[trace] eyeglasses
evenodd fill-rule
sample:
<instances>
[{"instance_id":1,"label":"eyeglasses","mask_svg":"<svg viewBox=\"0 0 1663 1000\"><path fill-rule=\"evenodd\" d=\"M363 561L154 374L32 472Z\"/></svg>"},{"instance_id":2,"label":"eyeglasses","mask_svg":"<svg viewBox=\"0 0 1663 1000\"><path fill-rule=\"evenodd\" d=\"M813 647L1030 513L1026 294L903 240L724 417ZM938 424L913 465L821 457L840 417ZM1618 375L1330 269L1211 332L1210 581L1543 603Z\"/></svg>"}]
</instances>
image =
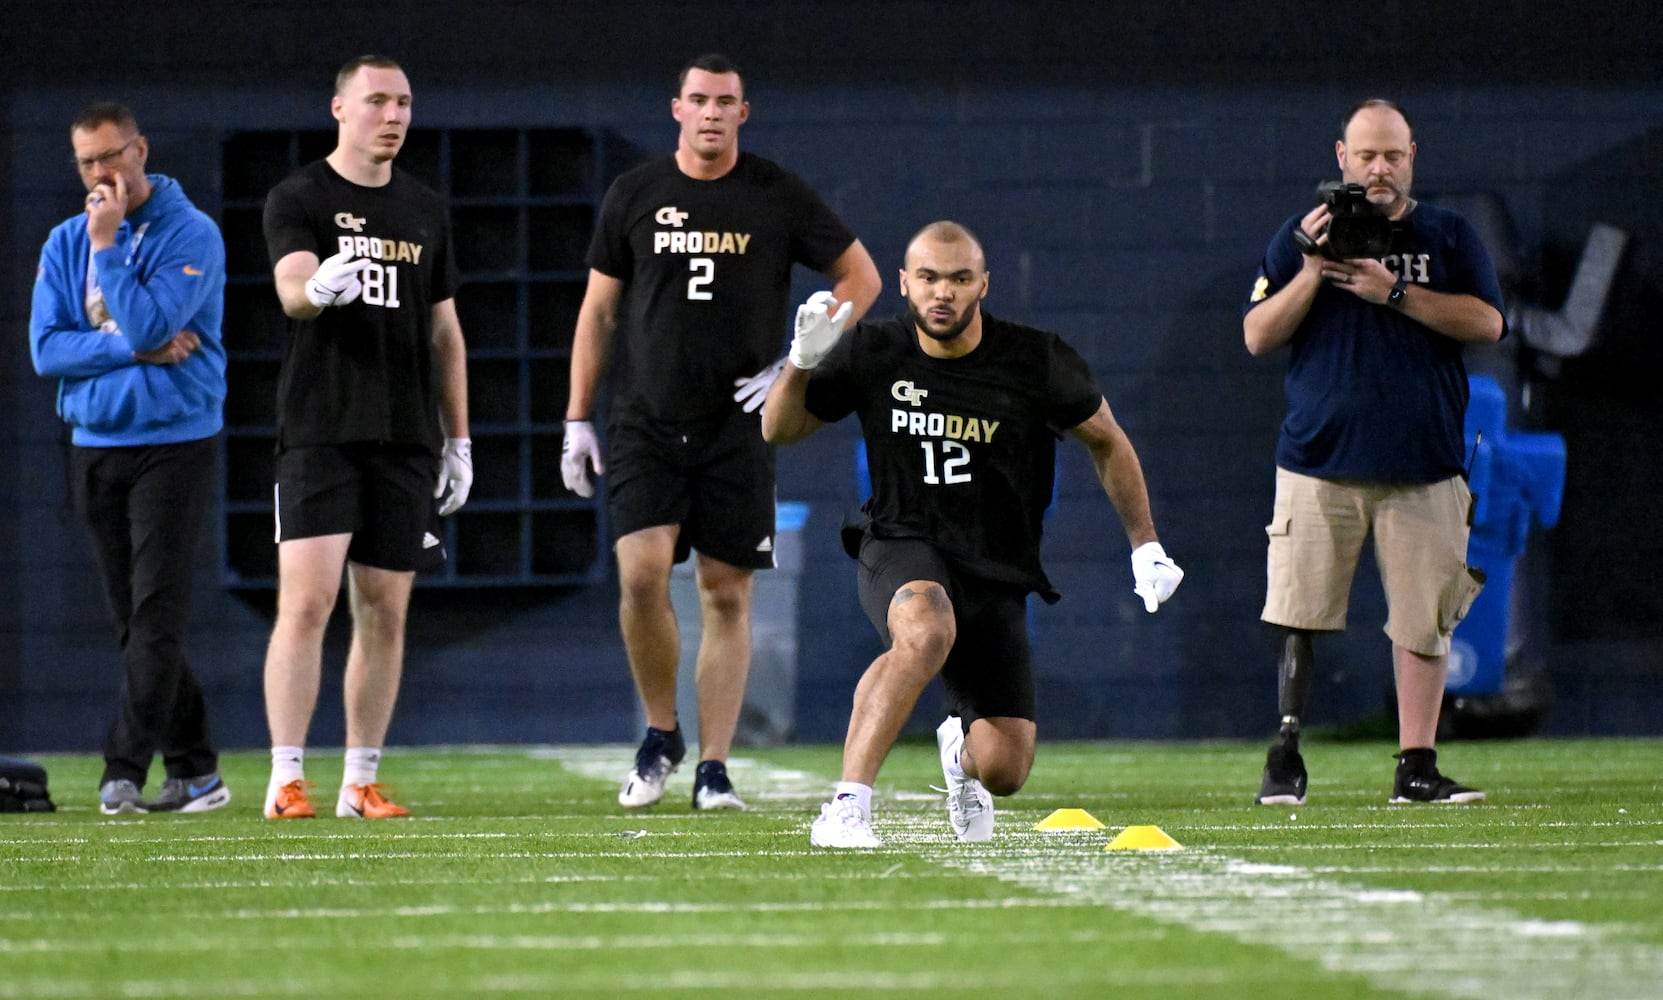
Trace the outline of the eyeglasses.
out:
<instances>
[{"instance_id":1,"label":"eyeglasses","mask_svg":"<svg viewBox=\"0 0 1663 1000\"><path fill-rule=\"evenodd\" d=\"M79 157L72 157L72 161L78 170L84 173L89 172L98 167L104 167L113 166L138 139L136 135L119 148L96 156L83 158Z\"/></svg>"}]
</instances>

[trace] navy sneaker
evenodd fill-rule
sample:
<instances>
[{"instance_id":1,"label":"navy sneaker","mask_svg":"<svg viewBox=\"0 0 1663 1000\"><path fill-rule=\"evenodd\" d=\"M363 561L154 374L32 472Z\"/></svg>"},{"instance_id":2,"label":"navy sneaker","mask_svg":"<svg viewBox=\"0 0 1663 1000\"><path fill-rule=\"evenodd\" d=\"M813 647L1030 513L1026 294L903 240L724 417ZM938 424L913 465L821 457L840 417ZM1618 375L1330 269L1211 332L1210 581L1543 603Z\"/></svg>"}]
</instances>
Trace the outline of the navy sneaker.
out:
<instances>
[{"instance_id":1,"label":"navy sneaker","mask_svg":"<svg viewBox=\"0 0 1663 1000\"><path fill-rule=\"evenodd\" d=\"M697 765L692 804L695 810L744 810L747 805L735 794L723 761L706 760Z\"/></svg>"},{"instance_id":2,"label":"navy sneaker","mask_svg":"<svg viewBox=\"0 0 1663 1000\"><path fill-rule=\"evenodd\" d=\"M189 813L210 811L227 805L231 800L231 793L218 772L214 771L195 778L169 778L165 780L157 797L148 804L151 810Z\"/></svg>"},{"instance_id":3,"label":"navy sneaker","mask_svg":"<svg viewBox=\"0 0 1663 1000\"><path fill-rule=\"evenodd\" d=\"M1425 802L1445 804L1463 804L1484 801L1485 792L1465 786L1441 774L1436 767L1436 751L1429 749L1417 748L1400 752L1390 804Z\"/></svg>"},{"instance_id":4,"label":"navy sneaker","mask_svg":"<svg viewBox=\"0 0 1663 1000\"><path fill-rule=\"evenodd\" d=\"M668 732L648 726L644 739L637 752L635 765L627 776L618 796L619 805L629 808L640 808L654 804L662 798L669 777L677 768L685 755L685 746L679 727Z\"/></svg>"},{"instance_id":5,"label":"navy sneaker","mask_svg":"<svg viewBox=\"0 0 1663 1000\"><path fill-rule=\"evenodd\" d=\"M1308 777L1302 757L1296 746L1279 742L1271 747L1267 754L1260 791L1255 800L1256 804L1275 805L1303 805L1306 800Z\"/></svg>"}]
</instances>

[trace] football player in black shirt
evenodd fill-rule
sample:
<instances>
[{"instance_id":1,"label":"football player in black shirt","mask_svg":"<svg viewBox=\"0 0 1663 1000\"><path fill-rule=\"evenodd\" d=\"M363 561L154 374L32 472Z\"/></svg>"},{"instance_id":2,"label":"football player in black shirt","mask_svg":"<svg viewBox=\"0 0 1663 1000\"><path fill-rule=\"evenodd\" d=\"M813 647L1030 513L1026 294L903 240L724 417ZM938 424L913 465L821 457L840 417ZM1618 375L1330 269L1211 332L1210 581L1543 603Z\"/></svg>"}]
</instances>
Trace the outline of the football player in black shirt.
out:
<instances>
[{"instance_id":1,"label":"football player in black shirt","mask_svg":"<svg viewBox=\"0 0 1663 1000\"><path fill-rule=\"evenodd\" d=\"M620 627L648 728L619 794L620 804L633 809L657 803L686 750L675 709L680 638L668 587L672 566L695 551L703 629L697 657L699 759L692 797L695 809L742 809L724 767L739 717L752 655L750 615L754 569L772 568L775 502L773 453L759 436L757 410L782 362L775 361L787 322L792 264L801 263L832 278L835 294L863 313L882 284L869 254L803 179L766 159L738 150L738 131L750 114L738 69L724 57L709 54L685 67L671 110L681 129L676 151L620 176L606 195L588 256L590 274L575 333L562 465L564 485L581 496L593 496L590 474L606 472L609 519L621 578ZM616 332L621 333L608 428L610 458L604 465L591 419L595 393Z\"/></svg>"},{"instance_id":2,"label":"football player in black shirt","mask_svg":"<svg viewBox=\"0 0 1663 1000\"><path fill-rule=\"evenodd\" d=\"M336 816L386 819L408 815L377 782L380 754L396 700L403 659L404 625L414 574L444 559L432 518L464 504L472 479L463 335L453 301L457 283L447 209L441 197L392 166L410 127L412 95L405 73L390 59L367 55L346 63L338 75L331 111L339 123L337 148L324 159L299 169L269 194L263 222L278 294L290 327L278 385L277 505L279 582L278 613L266 659L265 691L273 761L265 808L268 819L315 816L303 770L303 748L319 690L323 638L346 567L354 629L345 675L346 759Z\"/></svg>"},{"instance_id":3,"label":"football player in black shirt","mask_svg":"<svg viewBox=\"0 0 1663 1000\"><path fill-rule=\"evenodd\" d=\"M936 222L922 229L909 244L899 280L910 314L844 330L852 310L821 292L799 309L789 361L763 407L763 434L771 444L790 444L853 412L862 424L872 488L863 523L845 526L844 545L859 562L858 587L862 605L889 648L868 667L855 692L840 781L810 832L815 847L849 848L882 846L871 826L871 794L878 770L927 683L941 674L952 710L937 731L950 825L960 841L985 840L993 833L992 795L1012 795L1025 783L1035 754L1036 724L1026 611L1028 593L1057 600L1038 558L1042 519L1053 493L1056 441L1066 430L1084 444L1131 544L1135 589L1151 613L1171 595L1184 575L1157 540L1140 463L1082 358L1056 335L998 319L980 310L989 285L984 252L976 237L956 222Z\"/></svg>"}]
</instances>

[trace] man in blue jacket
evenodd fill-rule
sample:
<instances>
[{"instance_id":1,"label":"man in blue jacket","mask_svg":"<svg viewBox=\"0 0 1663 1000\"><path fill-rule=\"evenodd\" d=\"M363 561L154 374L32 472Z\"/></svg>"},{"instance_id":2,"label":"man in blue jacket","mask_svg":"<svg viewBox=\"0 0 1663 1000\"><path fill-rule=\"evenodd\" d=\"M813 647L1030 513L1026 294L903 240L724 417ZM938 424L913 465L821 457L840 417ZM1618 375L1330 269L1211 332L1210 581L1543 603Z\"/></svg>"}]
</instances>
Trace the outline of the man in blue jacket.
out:
<instances>
[{"instance_id":1,"label":"man in blue jacket","mask_svg":"<svg viewBox=\"0 0 1663 1000\"><path fill-rule=\"evenodd\" d=\"M33 294L29 344L37 373L59 379L58 413L72 428L71 482L76 507L85 518L115 622L125 670L122 697L105 741L99 805L106 815L161 810L195 812L218 808L231 801L207 727L203 693L183 651L197 545L210 512L215 436L222 426L225 360L221 337L225 277L223 240L214 222L191 203L173 178L144 171L149 147L130 110L116 103L87 106L71 124L74 159L87 194L83 211L55 227L43 248ZM141 798L149 767L159 750L168 776L154 801Z\"/></svg>"}]
</instances>

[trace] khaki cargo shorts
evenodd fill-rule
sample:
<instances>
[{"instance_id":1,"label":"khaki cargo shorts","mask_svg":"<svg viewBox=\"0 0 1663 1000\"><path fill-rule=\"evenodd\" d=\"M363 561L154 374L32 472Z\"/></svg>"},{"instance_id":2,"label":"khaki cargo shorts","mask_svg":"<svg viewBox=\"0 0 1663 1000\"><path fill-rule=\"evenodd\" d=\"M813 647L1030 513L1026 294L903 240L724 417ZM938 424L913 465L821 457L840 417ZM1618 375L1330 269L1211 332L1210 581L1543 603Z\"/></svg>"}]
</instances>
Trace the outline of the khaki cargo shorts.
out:
<instances>
[{"instance_id":1,"label":"khaki cargo shorts","mask_svg":"<svg viewBox=\"0 0 1663 1000\"><path fill-rule=\"evenodd\" d=\"M1472 497L1465 480L1458 476L1424 486L1326 480L1277 469L1273 518L1268 526L1267 597L1261 619L1276 625L1307 630L1340 630L1345 628L1349 594L1364 540L1373 532L1376 559L1389 609L1384 630L1394 644L1429 657L1448 653L1451 633L1469 610L1484 578L1465 564Z\"/></svg>"}]
</instances>

